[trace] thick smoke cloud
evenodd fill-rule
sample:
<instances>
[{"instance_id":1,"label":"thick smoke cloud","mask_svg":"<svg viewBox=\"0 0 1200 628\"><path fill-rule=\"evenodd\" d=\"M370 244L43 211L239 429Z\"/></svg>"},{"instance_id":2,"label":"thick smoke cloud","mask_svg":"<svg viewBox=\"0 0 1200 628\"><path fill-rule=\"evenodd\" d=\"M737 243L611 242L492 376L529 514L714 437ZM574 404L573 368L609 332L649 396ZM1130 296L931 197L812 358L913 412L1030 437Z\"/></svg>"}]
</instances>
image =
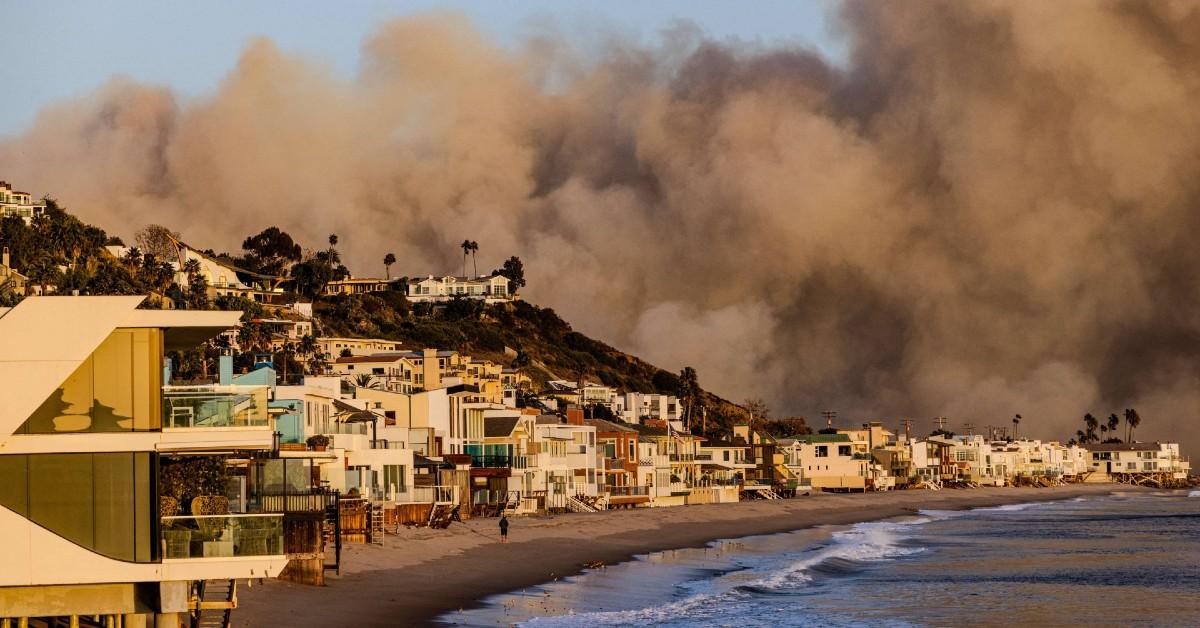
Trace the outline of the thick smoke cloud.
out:
<instances>
[{"instance_id":1,"label":"thick smoke cloud","mask_svg":"<svg viewBox=\"0 0 1200 628\"><path fill-rule=\"evenodd\" d=\"M779 414L837 409L845 419L951 416L951 426L1004 424L1021 412L1023 434L1070 436L1088 411L1104 416L1132 405L1144 415L1142 437L1179 437L1200 447L1200 317L1198 169L1200 158L1200 11L1195 3L976 2L845 4L840 22L852 52L841 66L805 49L711 41L682 25L651 45L598 36L585 45L551 32L530 38L516 49L501 49L454 14L388 22L365 44L363 69L351 80L257 40L212 95L187 102L162 89L117 79L86 99L47 108L27 133L0 144L0 173L32 191L53 193L85 218L126 236L147 221L172 225L193 242L231 250L248 234L274 223L316 247L333 231L357 274L378 274L383 253L395 252L401 274L445 273L460 268L459 240L478 240L482 270L515 253L528 263L531 301L554 307L580 328L668 367L696 366L706 387L735 399L762 395Z\"/></svg>"}]
</instances>

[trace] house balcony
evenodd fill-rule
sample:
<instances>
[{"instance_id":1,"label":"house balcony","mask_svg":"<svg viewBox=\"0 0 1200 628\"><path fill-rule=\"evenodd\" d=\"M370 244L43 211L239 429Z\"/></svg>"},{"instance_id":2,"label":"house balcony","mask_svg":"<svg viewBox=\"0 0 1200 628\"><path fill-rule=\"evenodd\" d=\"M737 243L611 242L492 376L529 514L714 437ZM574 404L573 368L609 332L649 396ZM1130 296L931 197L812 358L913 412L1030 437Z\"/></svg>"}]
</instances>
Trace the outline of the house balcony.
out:
<instances>
[{"instance_id":1,"label":"house balcony","mask_svg":"<svg viewBox=\"0 0 1200 628\"><path fill-rule=\"evenodd\" d=\"M273 446L275 427L275 421L268 412L267 387L195 386L170 386L162 388L162 435L161 450L186 451L270 450Z\"/></svg>"},{"instance_id":2,"label":"house balcony","mask_svg":"<svg viewBox=\"0 0 1200 628\"><path fill-rule=\"evenodd\" d=\"M670 454L668 459L672 462L693 462L697 460L697 456L694 454Z\"/></svg>"},{"instance_id":3,"label":"house balcony","mask_svg":"<svg viewBox=\"0 0 1200 628\"><path fill-rule=\"evenodd\" d=\"M170 429L237 427L270 427L270 419L266 402L266 389L246 391L235 390L231 387L213 386L174 386L163 388L163 427Z\"/></svg>"},{"instance_id":4,"label":"house balcony","mask_svg":"<svg viewBox=\"0 0 1200 628\"><path fill-rule=\"evenodd\" d=\"M284 557L283 514L232 514L230 515L180 516L163 517L161 521L161 536L164 560L180 559L260 557Z\"/></svg>"},{"instance_id":5,"label":"house balcony","mask_svg":"<svg viewBox=\"0 0 1200 628\"><path fill-rule=\"evenodd\" d=\"M512 468L513 456L501 455L472 455L472 466L478 468Z\"/></svg>"}]
</instances>

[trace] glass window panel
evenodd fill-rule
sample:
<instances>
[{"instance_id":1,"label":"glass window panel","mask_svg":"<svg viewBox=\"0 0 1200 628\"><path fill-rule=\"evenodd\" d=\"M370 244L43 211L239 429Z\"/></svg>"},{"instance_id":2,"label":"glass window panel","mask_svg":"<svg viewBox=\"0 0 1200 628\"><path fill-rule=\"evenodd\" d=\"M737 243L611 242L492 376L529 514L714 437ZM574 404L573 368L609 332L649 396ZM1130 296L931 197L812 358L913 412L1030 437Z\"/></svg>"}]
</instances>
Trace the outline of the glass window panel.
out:
<instances>
[{"instance_id":1,"label":"glass window panel","mask_svg":"<svg viewBox=\"0 0 1200 628\"><path fill-rule=\"evenodd\" d=\"M133 429L133 379L132 367L133 335L132 330L116 330L93 352L93 391L95 402L93 409L93 423L90 431L104 432L128 431Z\"/></svg>"},{"instance_id":2,"label":"glass window panel","mask_svg":"<svg viewBox=\"0 0 1200 628\"><path fill-rule=\"evenodd\" d=\"M133 454L134 462L134 491L135 555L136 562L151 562L157 560L159 544L155 541L158 537L158 505L155 500L157 489L154 485L158 463L157 455L150 452L138 452Z\"/></svg>"},{"instance_id":3,"label":"glass window panel","mask_svg":"<svg viewBox=\"0 0 1200 628\"><path fill-rule=\"evenodd\" d=\"M285 487L284 479L284 459L271 459L265 461L262 466L262 487L267 494L278 494L282 492Z\"/></svg>"},{"instance_id":4,"label":"glass window panel","mask_svg":"<svg viewBox=\"0 0 1200 628\"><path fill-rule=\"evenodd\" d=\"M85 547L93 547L94 537L93 481L92 456L88 454L38 454L30 457L29 465L30 519L53 532Z\"/></svg>"},{"instance_id":5,"label":"glass window panel","mask_svg":"<svg viewBox=\"0 0 1200 628\"><path fill-rule=\"evenodd\" d=\"M28 517L27 490L27 463L28 457L24 455L0 455L0 505L11 510L24 517Z\"/></svg>"},{"instance_id":6,"label":"glass window panel","mask_svg":"<svg viewBox=\"0 0 1200 628\"><path fill-rule=\"evenodd\" d=\"M135 518L134 466L132 453L95 453L93 459L94 491L94 548L97 552L113 558L129 561L135 560L134 541L136 533Z\"/></svg>"},{"instance_id":7,"label":"glass window panel","mask_svg":"<svg viewBox=\"0 0 1200 628\"><path fill-rule=\"evenodd\" d=\"M161 428L161 406L158 402L159 392L163 384L162 379L162 332L158 329L137 329L129 330L132 335L132 404L135 430L151 430Z\"/></svg>"},{"instance_id":8,"label":"glass window panel","mask_svg":"<svg viewBox=\"0 0 1200 628\"><path fill-rule=\"evenodd\" d=\"M308 489L311 474L306 468L307 460L295 459L284 459L285 471L286 489L292 493L302 492Z\"/></svg>"}]
</instances>

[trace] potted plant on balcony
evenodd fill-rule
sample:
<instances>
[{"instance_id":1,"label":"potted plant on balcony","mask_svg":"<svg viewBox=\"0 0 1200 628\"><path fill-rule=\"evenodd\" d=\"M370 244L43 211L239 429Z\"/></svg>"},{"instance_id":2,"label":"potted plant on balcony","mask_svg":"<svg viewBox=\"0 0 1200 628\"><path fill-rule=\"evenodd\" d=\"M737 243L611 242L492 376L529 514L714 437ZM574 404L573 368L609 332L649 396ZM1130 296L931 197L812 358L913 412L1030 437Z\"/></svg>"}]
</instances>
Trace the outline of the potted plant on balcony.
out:
<instances>
[{"instance_id":1,"label":"potted plant on balcony","mask_svg":"<svg viewBox=\"0 0 1200 628\"><path fill-rule=\"evenodd\" d=\"M307 445L314 451L326 451L326 449L330 443L330 438L325 435L319 434L308 437L306 440Z\"/></svg>"}]
</instances>

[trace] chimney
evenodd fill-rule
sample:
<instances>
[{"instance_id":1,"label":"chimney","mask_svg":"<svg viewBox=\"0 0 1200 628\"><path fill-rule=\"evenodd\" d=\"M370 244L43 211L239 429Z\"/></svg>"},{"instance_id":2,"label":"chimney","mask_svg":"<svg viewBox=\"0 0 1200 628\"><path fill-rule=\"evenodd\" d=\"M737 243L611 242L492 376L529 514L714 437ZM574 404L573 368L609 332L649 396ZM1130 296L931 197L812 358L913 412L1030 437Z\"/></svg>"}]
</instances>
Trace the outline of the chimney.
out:
<instances>
[{"instance_id":1,"label":"chimney","mask_svg":"<svg viewBox=\"0 0 1200 628\"><path fill-rule=\"evenodd\" d=\"M566 415L567 423L573 425L584 425L584 414L582 409L577 407L571 407L566 410Z\"/></svg>"}]
</instances>

